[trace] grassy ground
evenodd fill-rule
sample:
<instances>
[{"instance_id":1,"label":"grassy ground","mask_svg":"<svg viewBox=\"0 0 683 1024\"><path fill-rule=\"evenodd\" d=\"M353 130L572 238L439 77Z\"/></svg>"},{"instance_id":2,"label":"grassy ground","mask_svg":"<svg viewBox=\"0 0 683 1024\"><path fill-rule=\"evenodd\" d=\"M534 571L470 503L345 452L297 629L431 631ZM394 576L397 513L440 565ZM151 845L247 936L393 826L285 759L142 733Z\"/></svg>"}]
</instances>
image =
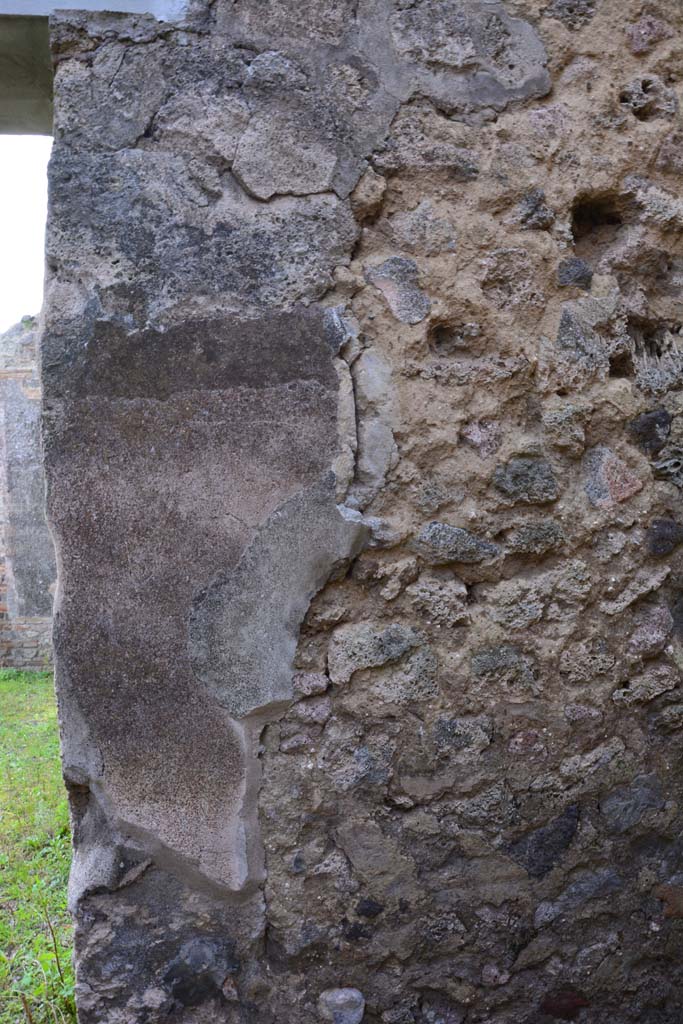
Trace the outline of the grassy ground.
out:
<instances>
[{"instance_id":1,"label":"grassy ground","mask_svg":"<svg viewBox=\"0 0 683 1024\"><path fill-rule=\"evenodd\" d=\"M59 769L56 711L51 675L4 670L0 672L0 1024L70 1024L75 1021L71 959L71 931L65 903L70 851L67 806Z\"/></svg>"}]
</instances>

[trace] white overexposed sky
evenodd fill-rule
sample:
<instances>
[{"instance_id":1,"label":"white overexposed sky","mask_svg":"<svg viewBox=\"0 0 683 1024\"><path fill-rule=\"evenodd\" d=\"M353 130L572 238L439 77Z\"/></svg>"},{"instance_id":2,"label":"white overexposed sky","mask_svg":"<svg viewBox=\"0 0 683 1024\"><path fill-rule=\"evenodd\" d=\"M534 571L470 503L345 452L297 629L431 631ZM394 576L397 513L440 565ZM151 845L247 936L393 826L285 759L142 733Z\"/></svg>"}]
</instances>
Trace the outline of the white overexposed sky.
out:
<instances>
[{"instance_id":1,"label":"white overexposed sky","mask_svg":"<svg viewBox=\"0 0 683 1024\"><path fill-rule=\"evenodd\" d=\"M47 167L52 141L50 137L0 135L0 332L5 331L25 315L35 315L40 311L43 292L45 229L47 202Z\"/></svg>"}]
</instances>

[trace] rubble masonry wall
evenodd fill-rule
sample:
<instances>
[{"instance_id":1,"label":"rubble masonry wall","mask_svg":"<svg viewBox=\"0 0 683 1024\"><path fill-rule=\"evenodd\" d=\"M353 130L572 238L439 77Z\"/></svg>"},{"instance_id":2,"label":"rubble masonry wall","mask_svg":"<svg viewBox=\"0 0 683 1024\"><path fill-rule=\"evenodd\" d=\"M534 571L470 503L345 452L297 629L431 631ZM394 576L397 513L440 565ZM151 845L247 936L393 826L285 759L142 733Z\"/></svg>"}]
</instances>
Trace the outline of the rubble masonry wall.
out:
<instances>
[{"instance_id":1,"label":"rubble masonry wall","mask_svg":"<svg viewBox=\"0 0 683 1024\"><path fill-rule=\"evenodd\" d=\"M54 633L64 764L73 810L75 857L71 883L81 1024L241 1023L534 1024L557 1020L675 1024L682 1014L683 837L681 833L683 369L680 341L683 18L678 0L194 0L182 25L129 16L61 14L50 22L56 79L42 376L48 507L60 567Z\"/></svg>"}]
</instances>

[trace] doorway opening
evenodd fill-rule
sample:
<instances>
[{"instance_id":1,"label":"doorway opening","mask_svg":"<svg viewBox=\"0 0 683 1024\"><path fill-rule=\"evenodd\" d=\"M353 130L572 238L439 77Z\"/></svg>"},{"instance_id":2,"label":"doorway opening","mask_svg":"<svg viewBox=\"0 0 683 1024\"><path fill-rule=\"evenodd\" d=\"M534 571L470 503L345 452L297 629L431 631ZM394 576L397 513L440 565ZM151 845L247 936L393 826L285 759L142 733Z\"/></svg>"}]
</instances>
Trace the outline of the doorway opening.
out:
<instances>
[{"instance_id":1,"label":"doorway opening","mask_svg":"<svg viewBox=\"0 0 683 1024\"><path fill-rule=\"evenodd\" d=\"M51 663L51 623L53 592L56 576L54 552L45 517L45 489L40 440L40 385L38 363L39 317L42 304L47 203L47 168L52 140L49 136L26 136L0 135L0 219L3 241L0 256L0 668L44 669Z\"/></svg>"}]
</instances>

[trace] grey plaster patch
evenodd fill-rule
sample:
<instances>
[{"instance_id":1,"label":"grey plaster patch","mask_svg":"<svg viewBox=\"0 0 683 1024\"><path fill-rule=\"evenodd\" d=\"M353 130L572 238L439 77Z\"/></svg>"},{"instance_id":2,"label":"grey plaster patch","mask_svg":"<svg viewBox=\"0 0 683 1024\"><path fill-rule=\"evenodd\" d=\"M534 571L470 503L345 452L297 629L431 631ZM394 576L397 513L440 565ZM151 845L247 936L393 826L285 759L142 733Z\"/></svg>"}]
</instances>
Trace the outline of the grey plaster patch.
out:
<instances>
[{"instance_id":1,"label":"grey plaster patch","mask_svg":"<svg viewBox=\"0 0 683 1024\"><path fill-rule=\"evenodd\" d=\"M257 574L280 569L280 583L293 596L273 608L273 628L287 650L295 644L298 618L336 559L346 556L362 530L345 522L335 508L332 466L338 450L338 384L324 311L314 308L254 321L201 321L163 330L127 331L112 321L94 321L91 335L65 353L63 336L50 332L44 342L45 438L50 516L61 568L56 615L55 643L65 763L78 769L79 784L96 795L111 828L176 873L238 890L259 874L258 834L251 817L255 760L251 731L236 724L213 691L195 679L186 628L196 597L218 577L229 580L245 555L260 595L266 584ZM89 607L92 628L73 636L71 624L81 620ZM87 859L95 839L85 834L78 855ZM236 633L228 628L222 642L234 648ZM270 700L256 685L254 702ZM93 677L93 664L108 667ZM287 582L287 558L295 559ZM295 594L297 572L303 590Z\"/></svg>"},{"instance_id":2,"label":"grey plaster patch","mask_svg":"<svg viewBox=\"0 0 683 1024\"><path fill-rule=\"evenodd\" d=\"M219 29L235 34L238 38L264 44L273 37L290 41L303 42L310 49L312 44L338 45L342 42L352 20L356 6L356 0L313 0L305 6L293 5L286 0L271 0L266 7L258 0L248 0L239 4L239 9L224 5L217 12Z\"/></svg>"},{"instance_id":3,"label":"grey plaster patch","mask_svg":"<svg viewBox=\"0 0 683 1024\"><path fill-rule=\"evenodd\" d=\"M311 600L335 568L357 553L365 538L364 527L343 517L336 505L333 479L295 497L274 511L232 573L220 576L194 600L189 629L190 656L196 675L218 701L237 719L294 699L293 660L300 626Z\"/></svg>"}]
</instances>

